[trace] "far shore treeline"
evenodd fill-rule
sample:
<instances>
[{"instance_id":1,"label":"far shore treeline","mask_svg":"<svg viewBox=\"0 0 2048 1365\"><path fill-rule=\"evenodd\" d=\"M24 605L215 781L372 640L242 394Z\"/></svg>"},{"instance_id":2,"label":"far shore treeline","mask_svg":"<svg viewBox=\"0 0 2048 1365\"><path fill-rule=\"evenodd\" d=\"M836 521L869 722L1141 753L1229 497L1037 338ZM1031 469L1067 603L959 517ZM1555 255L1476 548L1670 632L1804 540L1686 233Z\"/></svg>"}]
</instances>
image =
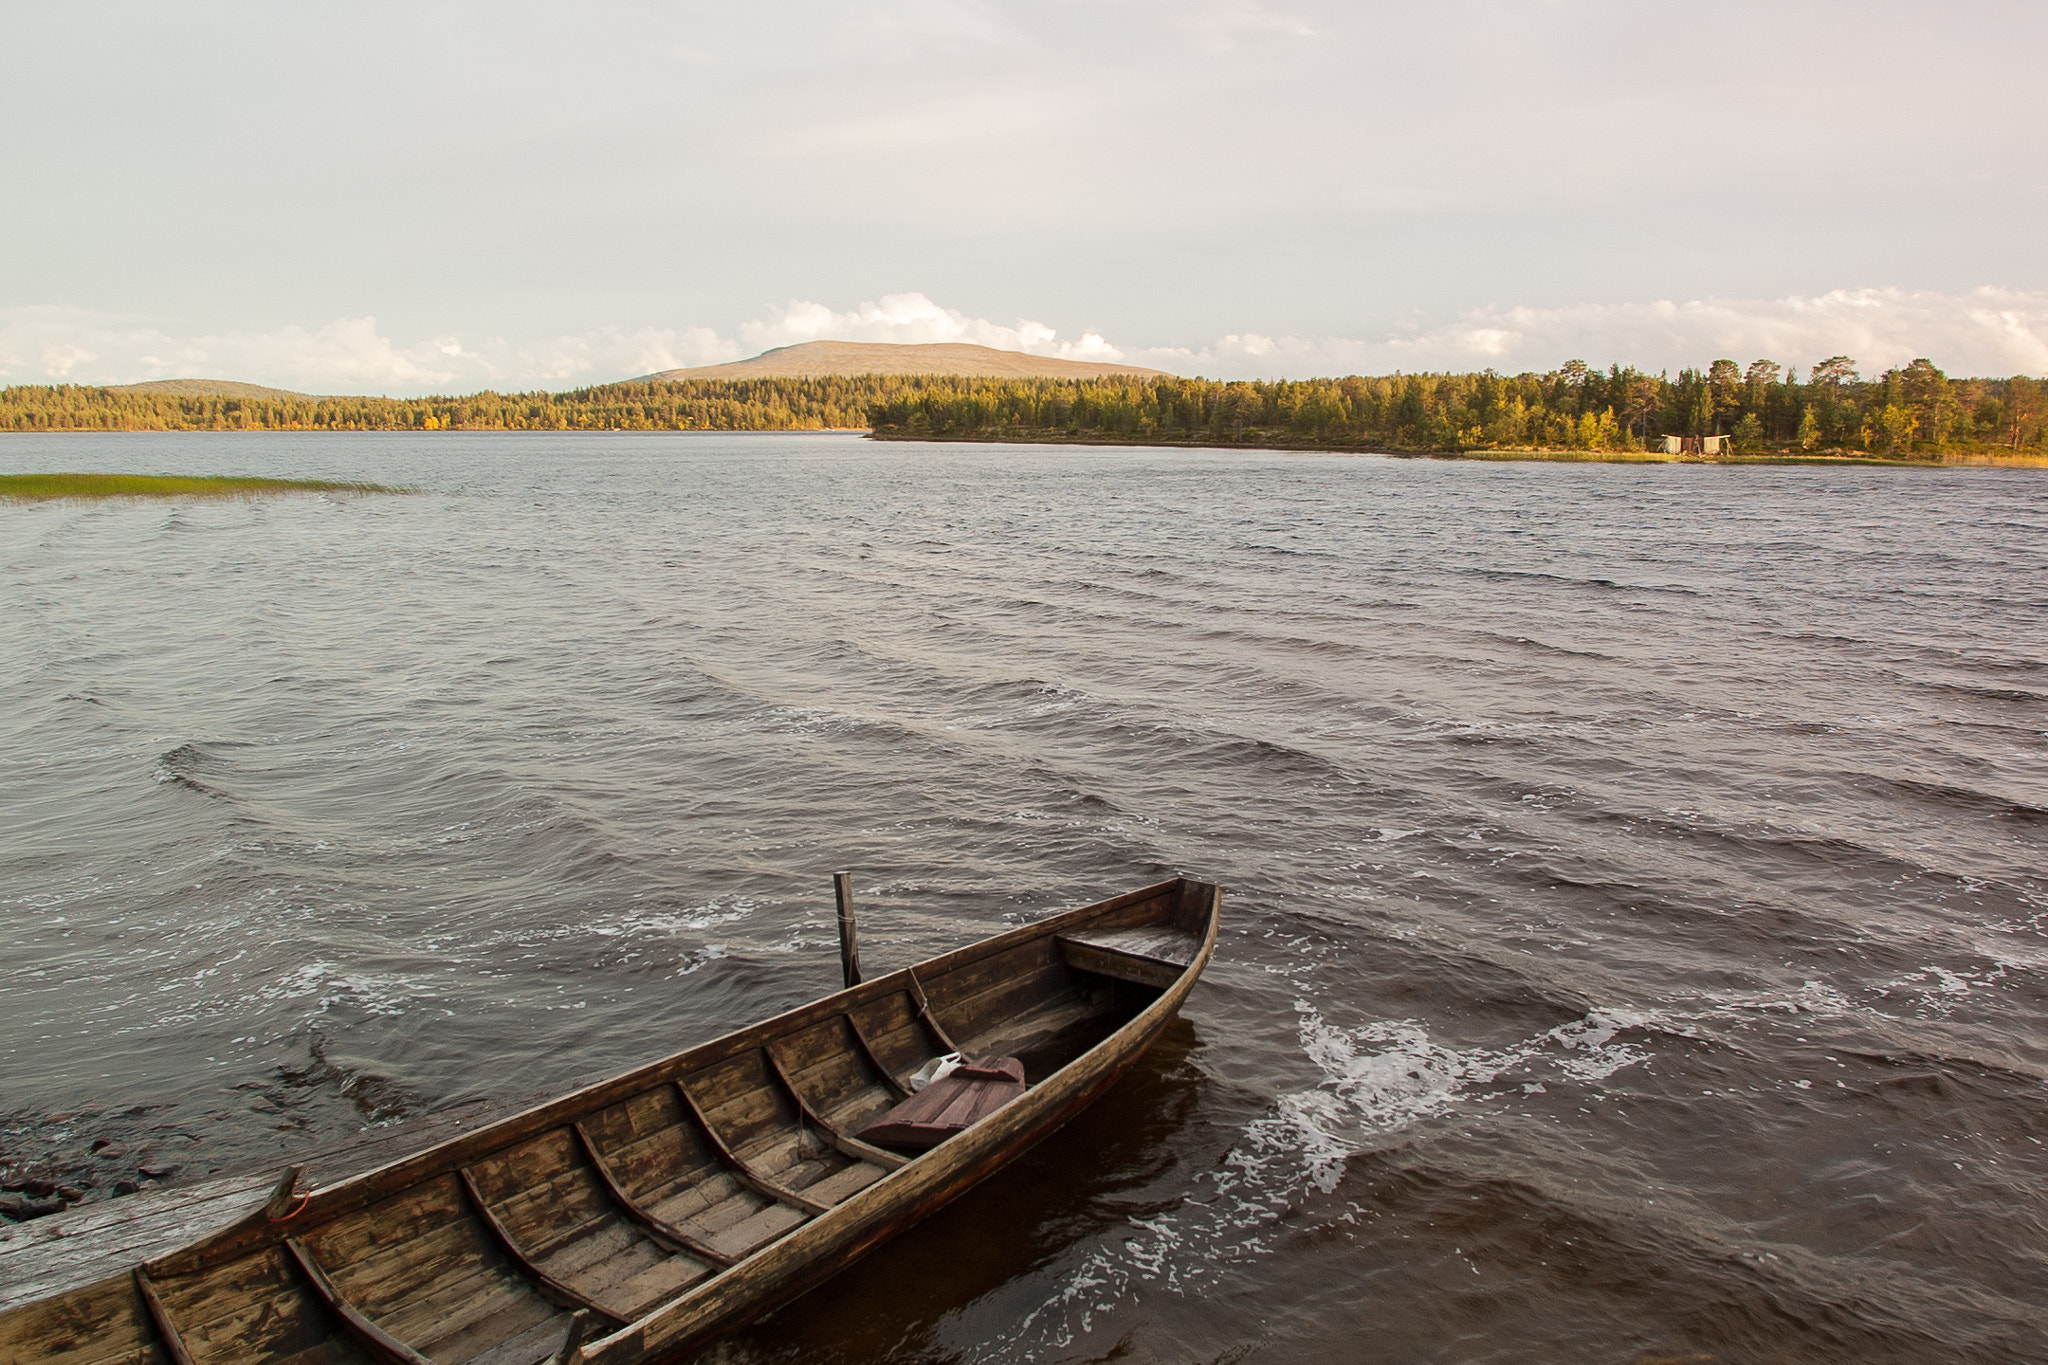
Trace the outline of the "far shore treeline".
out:
<instances>
[{"instance_id":1,"label":"far shore treeline","mask_svg":"<svg viewBox=\"0 0 2048 1365\"><path fill-rule=\"evenodd\" d=\"M917 439L1104 440L1138 443L1237 444L1407 452L1572 451L1619 454L1662 448L1666 436L1729 435L1736 456L1840 455L1918 460L1948 454L2039 454L2048 428L2048 385L2030 378L1952 380L1926 359L1864 381L1846 356L1815 367L1803 383L1796 370L1763 360L1742 368L1728 360L1672 378L1615 366L1603 373L1577 361L1544 374L1424 374L1269 382L1218 382L1199 379L959 382L885 400L870 415L877 436Z\"/></svg>"},{"instance_id":2,"label":"far shore treeline","mask_svg":"<svg viewBox=\"0 0 2048 1365\"><path fill-rule=\"evenodd\" d=\"M1573 451L1616 454L1662 449L1665 436L1730 435L1735 456L1849 456L1908 459L1975 454L2041 455L2048 440L2048 384L2027 377L1952 379L1926 359L1864 379L1848 357L1834 357L1806 374L1763 359L1743 367L1728 359L1671 377L1615 366L1603 372L1576 361L1544 374L1450 373L1264 382L1227 382L1181 378L1001 379L895 375L622 383L566 391L417 398L201 395L76 385L20 386L0 390L0 431L140 430L801 430L869 428L883 438L1247 445L1410 452Z\"/></svg>"}]
</instances>

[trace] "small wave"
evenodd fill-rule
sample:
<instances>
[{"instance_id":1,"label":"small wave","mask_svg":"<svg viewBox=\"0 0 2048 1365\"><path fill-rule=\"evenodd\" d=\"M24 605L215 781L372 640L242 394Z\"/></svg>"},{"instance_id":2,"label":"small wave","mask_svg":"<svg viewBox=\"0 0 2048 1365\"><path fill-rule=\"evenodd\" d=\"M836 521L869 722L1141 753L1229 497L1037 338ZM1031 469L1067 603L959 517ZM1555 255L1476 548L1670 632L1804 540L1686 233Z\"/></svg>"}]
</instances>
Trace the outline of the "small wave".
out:
<instances>
[{"instance_id":1,"label":"small wave","mask_svg":"<svg viewBox=\"0 0 2048 1365\"><path fill-rule=\"evenodd\" d=\"M1259 542L1237 542L1230 547L1233 551L1244 552L1248 551L1285 557L1302 557L1335 559L1341 557L1336 551L1299 548Z\"/></svg>"},{"instance_id":2,"label":"small wave","mask_svg":"<svg viewBox=\"0 0 2048 1365\"><path fill-rule=\"evenodd\" d=\"M1648 592L1693 597L1706 595L1698 590L1677 585L1624 583L1605 577L1583 577L1532 570L1514 570L1491 568L1471 568L1460 571L1494 581L1532 580L1557 583L1565 586L1591 588L1608 591Z\"/></svg>"},{"instance_id":3,"label":"small wave","mask_svg":"<svg viewBox=\"0 0 2048 1365\"><path fill-rule=\"evenodd\" d=\"M1493 638L1505 639L1509 643L1541 653L1562 657L1583 658L1612 661L1615 656L1597 651L1583 650L1555 645L1521 636L1505 637L1497 636Z\"/></svg>"},{"instance_id":4,"label":"small wave","mask_svg":"<svg viewBox=\"0 0 2048 1365\"><path fill-rule=\"evenodd\" d=\"M2048 696L2027 690L1948 682L1925 682L1918 684L1922 689L1933 692L1968 696L1983 699L2038 704L2048 703Z\"/></svg>"},{"instance_id":5,"label":"small wave","mask_svg":"<svg viewBox=\"0 0 2048 1365\"><path fill-rule=\"evenodd\" d=\"M188 743L180 745L160 755L153 770L154 779L159 784L176 785L206 797L217 799L227 799L227 793L201 780L198 774L207 764L208 756L196 745Z\"/></svg>"},{"instance_id":6,"label":"small wave","mask_svg":"<svg viewBox=\"0 0 2048 1365\"><path fill-rule=\"evenodd\" d=\"M2009 817L2030 824L2048 822L2048 807L2039 806L1975 789L1908 778L1865 774L1865 782L1882 790L1898 792L1920 800L1971 813Z\"/></svg>"},{"instance_id":7,"label":"small wave","mask_svg":"<svg viewBox=\"0 0 2048 1365\"><path fill-rule=\"evenodd\" d=\"M419 1112L427 1106L426 1097L415 1087L359 1064L333 1061L328 1055L325 1035L315 1031L309 1038L309 1059L303 1066L278 1068L283 1085L295 1089L330 1087L350 1102L364 1118L374 1123L390 1122Z\"/></svg>"}]
</instances>

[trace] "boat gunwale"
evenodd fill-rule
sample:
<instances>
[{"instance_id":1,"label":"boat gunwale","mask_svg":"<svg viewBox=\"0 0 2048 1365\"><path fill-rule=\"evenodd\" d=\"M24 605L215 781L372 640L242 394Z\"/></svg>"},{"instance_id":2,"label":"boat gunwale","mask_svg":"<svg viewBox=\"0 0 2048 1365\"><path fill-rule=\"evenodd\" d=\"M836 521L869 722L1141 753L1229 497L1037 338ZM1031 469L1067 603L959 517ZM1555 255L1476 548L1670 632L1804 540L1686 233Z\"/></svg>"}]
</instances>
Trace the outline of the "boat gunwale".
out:
<instances>
[{"instance_id":1,"label":"boat gunwale","mask_svg":"<svg viewBox=\"0 0 2048 1365\"><path fill-rule=\"evenodd\" d=\"M875 1000L915 991L912 985L1036 939L1056 935L1071 924L1108 914L1200 883L1178 876L1104 900L1062 911L830 994L522 1110L486 1125L311 1192L285 1218L274 1219L264 1209L201 1240L143 1263L152 1275L179 1275L202 1271L291 1235L302 1235L423 1182L446 1175L556 1127L562 1127L641 1092L744 1053ZM1182 996L1206 963L1215 935L1216 917L1212 912L1203 948L1167 995ZM785 1236L763 1246L710 1278L718 1282L830 1213L829 1209ZM1072 1069L1148 1014L1154 1006L1054 1073L1048 1081ZM848 1204L923 1161L914 1159L849 1199Z\"/></svg>"}]
</instances>

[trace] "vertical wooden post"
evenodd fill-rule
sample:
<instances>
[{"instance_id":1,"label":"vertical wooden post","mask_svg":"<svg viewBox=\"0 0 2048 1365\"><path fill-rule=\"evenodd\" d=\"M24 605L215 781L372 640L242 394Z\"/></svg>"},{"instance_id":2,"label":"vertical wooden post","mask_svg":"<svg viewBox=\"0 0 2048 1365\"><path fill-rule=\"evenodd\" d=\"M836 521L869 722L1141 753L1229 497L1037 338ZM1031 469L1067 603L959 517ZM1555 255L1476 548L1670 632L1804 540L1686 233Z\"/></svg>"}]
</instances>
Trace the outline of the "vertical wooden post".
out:
<instances>
[{"instance_id":1,"label":"vertical wooden post","mask_svg":"<svg viewBox=\"0 0 2048 1365\"><path fill-rule=\"evenodd\" d=\"M855 917L849 872L834 874L834 884L844 984L849 988L861 983L862 979Z\"/></svg>"}]
</instances>

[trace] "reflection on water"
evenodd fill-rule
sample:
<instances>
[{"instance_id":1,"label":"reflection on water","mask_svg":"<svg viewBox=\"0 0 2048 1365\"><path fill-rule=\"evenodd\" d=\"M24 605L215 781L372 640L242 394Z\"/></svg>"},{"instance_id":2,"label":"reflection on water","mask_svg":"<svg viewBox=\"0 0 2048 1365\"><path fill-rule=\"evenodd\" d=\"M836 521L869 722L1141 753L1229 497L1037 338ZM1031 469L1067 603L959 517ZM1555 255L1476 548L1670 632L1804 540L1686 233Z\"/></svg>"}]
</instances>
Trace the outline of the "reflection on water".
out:
<instances>
[{"instance_id":1,"label":"reflection on water","mask_svg":"<svg viewBox=\"0 0 2048 1365\"><path fill-rule=\"evenodd\" d=\"M0 507L0 821L0 1067L5 1156L112 1181L94 1138L178 1175L272 1163L359 1133L471 1117L715 1035L834 986L829 872L855 868L869 964L881 969L1180 870L1226 886L1224 942L1184 1020L1135 1075L1080 1120L920 1230L717 1352L724 1360L2026 1360L2045 1356L2048 832L2048 488L2029 472L1473 465L1257 454L877 446L838 436L7 437L0 466L287 473L417 484L412 497Z\"/></svg>"}]
</instances>

